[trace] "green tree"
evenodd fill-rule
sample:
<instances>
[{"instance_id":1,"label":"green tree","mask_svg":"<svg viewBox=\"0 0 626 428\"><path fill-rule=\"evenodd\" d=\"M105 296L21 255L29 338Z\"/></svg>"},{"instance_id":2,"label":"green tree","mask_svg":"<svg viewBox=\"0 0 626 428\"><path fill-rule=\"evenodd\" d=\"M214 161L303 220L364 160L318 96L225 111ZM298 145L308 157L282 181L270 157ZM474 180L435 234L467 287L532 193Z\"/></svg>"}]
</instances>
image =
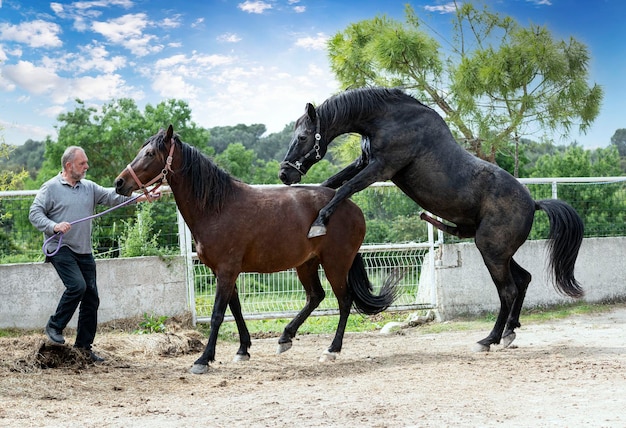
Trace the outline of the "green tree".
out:
<instances>
[{"instance_id":1,"label":"green tree","mask_svg":"<svg viewBox=\"0 0 626 428\"><path fill-rule=\"evenodd\" d=\"M12 190L16 190L21 189L24 181L27 177L28 173L24 170L16 172L16 171L6 170L0 171L0 191ZM8 159L11 153L15 148L14 146L11 146L3 142L0 142L0 158Z\"/></svg>"},{"instance_id":2,"label":"green tree","mask_svg":"<svg viewBox=\"0 0 626 428\"><path fill-rule=\"evenodd\" d=\"M626 209L623 196L623 183L617 183L609 185L587 184L574 184L570 185L562 183L558 187L558 197L568 202L574 207L584 220L587 234L593 236L602 236L602 231L612 231L604 235L622 236L626 230ZM613 176L620 175L619 155L616 147L612 146L604 149L586 150L576 144L571 144L564 152L540 157L537 161L530 177L582 177ZM531 237L534 239L547 237L549 228L547 218L544 214L537 216ZM537 199L550 197L547 186L537 185L529 185L529 189Z\"/></svg>"},{"instance_id":3,"label":"green tree","mask_svg":"<svg viewBox=\"0 0 626 428\"><path fill-rule=\"evenodd\" d=\"M626 174L626 128L622 128L616 130L614 134L611 138L611 145L616 147L620 156L620 163L622 174Z\"/></svg>"},{"instance_id":4,"label":"green tree","mask_svg":"<svg viewBox=\"0 0 626 428\"><path fill-rule=\"evenodd\" d=\"M17 246L14 242L11 232L13 225L13 216L10 211L6 211L0 199L0 258L17 251ZM21 188L23 181L28 175L26 171L16 172L6 170L0 172L0 191L15 190ZM7 145L4 141L0 141L0 158L8 158L14 147Z\"/></svg>"},{"instance_id":5,"label":"green tree","mask_svg":"<svg viewBox=\"0 0 626 428\"><path fill-rule=\"evenodd\" d=\"M222 153L218 154L215 158L216 163L230 174L244 182L251 183L253 177L256 160L256 155L252 149L246 149L242 143L232 143Z\"/></svg>"},{"instance_id":6,"label":"green tree","mask_svg":"<svg viewBox=\"0 0 626 428\"><path fill-rule=\"evenodd\" d=\"M344 88L366 86L402 86L437 108L466 147L481 158L494 161L499 148L511 142L517 143L525 135L539 131L534 126L551 131L560 130L567 135L575 122L581 131L586 131L599 112L602 90L598 85L587 85L589 54L586 47L572 38L568 41L554 40L546 28L532 25L525 29L509 17L502 17L485 9L479 10L469 2L457 7L450 40L444 40L447 48L443 49L434 37L422 29L425 22L417 16L410 5L406 5L406 22L402 23L382 16L352 24L329 40L329 55L332 69Z\"/></svg>"},{"instance_id":7,"label":"green tree","mask_svg":"<svg viewBox=\"0 0 626 428\"><path fill-rule=\"evenodd\" d=\"M617 129L611 138L611 144L617 148L618 152L621 157L626 157L626 128Z\"/></svg>"},{"instance_id":8,"label":"green tree","mask_svg":"<svg viewBox=\"0 0 626 428\"><path fill-rule=\"evenodd\" d=\"M235 126L223 126L215 127L210 129L210 146L212 146L218 154L226 150L231 145L237 143L241 144L245 149L254 149L257 145L260 138L266 131L265 125L261 124L246 125L242 124L239 124Z\"/></svg>"},{"instance_id":9,"label":"green tree","mask_svg":"<svg viewBox=\"0 0 626 428\"><path fill-rule=\"evenodd\" d=\"M54 142L49 136L46 141L45 158L37 180L39 185L61 170L60 159L65 149L73 144L84 148L89 158L90 168L88 175L103 186L112 186L115 178L132 159L146 139L171 123L185 142L195 146L206 146L208 132L191 121L191 111L185 102L174 100L163 101L156 106L147 105L143 113L137 107L133 99L119 99L107 103L99 109L85 106L81 100L76 100L77 106L75 110L58 116L58 139Z\"/></svg>"}]
</instances>

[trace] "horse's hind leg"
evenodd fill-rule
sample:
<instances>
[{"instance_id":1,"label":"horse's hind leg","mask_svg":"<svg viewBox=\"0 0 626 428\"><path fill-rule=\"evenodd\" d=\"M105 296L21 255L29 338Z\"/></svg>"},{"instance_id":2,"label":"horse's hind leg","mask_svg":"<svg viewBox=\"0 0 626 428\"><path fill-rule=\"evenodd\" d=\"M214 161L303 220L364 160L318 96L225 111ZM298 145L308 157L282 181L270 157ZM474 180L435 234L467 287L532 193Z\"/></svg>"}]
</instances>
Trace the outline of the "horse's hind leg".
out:
<instances>
[{"instance_id":1,"label":"horse's hind leg","mask_svg":"<svg viewBox=\"0 0 626 428\"><path fill-rule=\"evenodd\" d=\"M515 339L516 335L514 329L520 327L519 317L523 304L528 286L532 278L531 274L520 266L513 260L511 260L511 270L517 289L517 296L514 302L510 313L508 319L506 327L502 336L502 344L506 349Z\"/></svg>"},{"instance_id":2,"label":"horse's hind leg","mask_svg":"<svg viewBox=\"0 0 626 428\"><path fill-rule=\"evenodd\" d=\"M278 344L277 353L281 353L290 349L292 345L292 340L295 336L299 328L310 315L319 305L321 301L325 298L325 292L321 284L318 273L319 264L319 260L316 258L306 262L302 265L296 268L297 273L306 293L306 302L303 308L285 328L279 339Z\"/></svg>"},{"instance_id":3,"label":"horse's hind leg","mask_svg":"<svg viewBox=\"0 0 626 428\"><path fill-rule=\"evenodd\" d=\"M229 305L237 326L240 338L240 347L238 350L234 359L236 361L247 361L250 357L248 350L251 346L251 338L242 314L241 304L236 287L230 299Z\"/></svg>"},{"instance_id":4,"label":"horse's hind leg","mask_svg":"<svg viewBox=\"0 0 626 428\"><path fill-rule=\"evenodd\" d=\"M327 277L333 288L333 290L338 302L339 312L339 321L334 338L329 348L324 352L320 358L320 362L332 361L335 360L337 355L341 352L342 348L344 334L353 300L350 292L347 287L346 280L346 275L340 275L335 278L326 270ZM336 284L342 284L338 288Z\"/></svg>"},{"instance_id":5,"label":"horse's hind leg","mask_svg":"<svg viewBox=\"0 0 626 428\"><path fill-rule=\"evenodd\" d=\"M510 270L510 258L505 260L495 261L486 255L481 251L483 258L497 289L500 301L500 309L494 327L488 336L477 343L476 351L484 352L489 350L491 344L499 344L508 318L516 298L518 294L518 290Z\"/></svg>"}]
</instances>

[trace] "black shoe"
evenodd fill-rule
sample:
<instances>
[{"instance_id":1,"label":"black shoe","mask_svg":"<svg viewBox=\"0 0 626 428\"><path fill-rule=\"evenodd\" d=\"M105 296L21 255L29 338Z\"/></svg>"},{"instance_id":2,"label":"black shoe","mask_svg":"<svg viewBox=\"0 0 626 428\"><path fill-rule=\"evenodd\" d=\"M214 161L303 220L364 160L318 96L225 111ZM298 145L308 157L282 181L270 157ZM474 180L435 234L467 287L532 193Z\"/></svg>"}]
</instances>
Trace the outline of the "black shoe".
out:
<instances>
[{"instance_id":1,"label":"black shoe","mask_svg":"<svg viewBox=\"0 0 626 428\"><path fill-rule=\"evenodd\" d=\"M97 354L90 350L89 353L89 358L95 363L101 363L105 361L105 359Z\"/></svg>"},{"instance_id":2,"label":"black shoe","mask_svg":"<svg viewBox=\"0 0 626 428\"><path fill-rule=\"evenodd\" d=\"M45 333L50 340L55 343L60 344L64 344L65 340L63 336L61 331L47 324L45 328Z\"/></svg>"},{"instance_id":3,"label":"black shoe","mask_svg":"<svg viewBox=\"0 0 626 428\"><path fill-rule=\"evenodd\" d=\"M81 352L94 363L101 363L105 361L106 360L102 357L101 357L92 351L91 349L79 347L74 347Z\"/></svg>"}]
</instances>

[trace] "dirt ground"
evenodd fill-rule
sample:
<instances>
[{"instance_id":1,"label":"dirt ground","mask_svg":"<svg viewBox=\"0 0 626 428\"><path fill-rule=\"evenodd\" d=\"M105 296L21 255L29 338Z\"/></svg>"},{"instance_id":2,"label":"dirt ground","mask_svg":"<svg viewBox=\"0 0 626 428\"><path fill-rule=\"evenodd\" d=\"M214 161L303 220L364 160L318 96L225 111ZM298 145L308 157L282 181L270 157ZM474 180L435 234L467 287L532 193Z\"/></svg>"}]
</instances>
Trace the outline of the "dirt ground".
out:
<instances>
[{"instance_id":1,"label":"dirt ground","mask_svg":"<svg viewBox=\"0 0 626 428\"><path fill-rule=\"evenodd\" d=\"M135 335L113 332L98 335L95 349L108 360L99 367L71 355L71 348L51 347L40 334L0 339L0 427L181 427L185 426L314 427L477 427L506 426L513 427L626 427L626 306L620 305L603 314L579 315L560 320L525 325L519 330L512 349L493 349L488 353L472 353L472 345L488 333L480 330L426 334L420 326L385 335L377 333L346 334L343 352L335 362L321 363L317 359L330 343L331 336L300 335L289 352L275 355L277 338L253 340L250 362L232 362L238 343L218 342L217 361L206 375L192 375L187 372L206 342L196 331L184 329L172 334Z\"/></svg>"}]
</instances>

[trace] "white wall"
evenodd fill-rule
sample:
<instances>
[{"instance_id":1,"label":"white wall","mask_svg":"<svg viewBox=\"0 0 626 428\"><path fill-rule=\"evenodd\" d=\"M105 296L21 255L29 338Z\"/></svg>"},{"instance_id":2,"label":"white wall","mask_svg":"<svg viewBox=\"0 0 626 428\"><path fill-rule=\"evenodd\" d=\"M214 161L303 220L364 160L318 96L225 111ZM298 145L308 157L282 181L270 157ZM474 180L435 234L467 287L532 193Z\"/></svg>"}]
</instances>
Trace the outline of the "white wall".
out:
<instances>
[{"instance_id":1,"label":"white wall","mask_svg":"<svg viewBox=\"0 0 626 428\"><path fill-rule=\"evenodd\" d=\"M497 291L493 282L474 243L446 244L436 250L435 263L435 289L439 318L443 320L451 319L460 315L499 311L500 306ZM575 277L582 285L585 292L584 301L593 302L602 302L626 299L626 236L616 238L587 238L583 241L575 267ZM528 241L519 249L514 258L518 263L533 275L524 303L524 308L571 302L575 299L561 296L548 281L547 268L547 248L545 240ZM430 302L432 298L432 291L427 285L428 265L425 259L424 275L420 280L418 302Z\"/></svg>"},{"instance_id":2,"label":"white wall","mask_svg":"<svg viewBox=\"0 0 626 428\"><path fill-rule=\"evenodd\" d=\"M190 314L185 277L185 264L183 257L138 257L136 258L97 260L97 280L100 299L99 322L141 316L145 313L170 316ZM55 310L64 288L53 266L49 263L29 263L0 265L0 328L43 329L50 316ZM70 327L76 327L78 310L70 323Z\"/></svg>"}]
</instances>

